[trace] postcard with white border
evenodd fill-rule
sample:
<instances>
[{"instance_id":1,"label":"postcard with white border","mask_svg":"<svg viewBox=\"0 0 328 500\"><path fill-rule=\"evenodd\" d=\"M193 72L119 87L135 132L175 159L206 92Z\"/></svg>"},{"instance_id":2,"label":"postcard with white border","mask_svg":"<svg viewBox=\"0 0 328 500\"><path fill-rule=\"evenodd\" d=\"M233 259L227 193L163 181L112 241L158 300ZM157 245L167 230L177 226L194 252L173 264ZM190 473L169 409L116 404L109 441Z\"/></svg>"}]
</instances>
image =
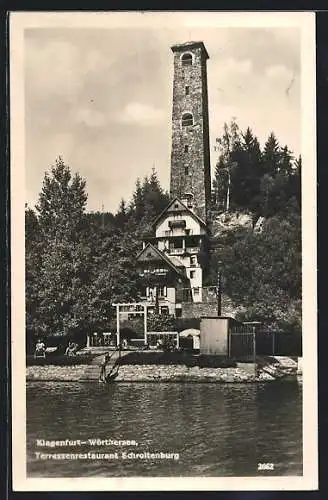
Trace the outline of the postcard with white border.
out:
<instances>
[{"instance_id":1,"label":"postcard with white border","mask_svg":"<svg viewBox=\"0 0 328 500\"><path fill-rule=\"evenodd\" d=\"M310 12L188 12L15 12L10 14L11 197L12 459L13 491L244 490L313 490L318 488L317 406L315 32L315 14Z\"/></svg>"}]
</instances>

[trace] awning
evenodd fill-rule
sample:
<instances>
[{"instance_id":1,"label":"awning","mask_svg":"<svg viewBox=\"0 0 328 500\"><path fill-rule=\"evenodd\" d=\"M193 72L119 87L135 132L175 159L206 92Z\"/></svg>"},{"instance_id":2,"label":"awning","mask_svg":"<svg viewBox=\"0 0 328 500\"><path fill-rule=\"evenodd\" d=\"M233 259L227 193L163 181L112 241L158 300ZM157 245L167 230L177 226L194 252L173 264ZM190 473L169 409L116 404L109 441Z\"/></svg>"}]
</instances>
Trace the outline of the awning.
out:
<instances>
[{"instance_id":1,"label":"awning","mask_svg":"<svg viewBox=\"0 0 328 500\"><path fill-rule=\"evenodd\" d=\"M200 330L194 329L190 328L192 329L188 329L184 330L181 332L179 334L180 337L187 337L192 336L190 337L196 336L200 336Z\"/></svg>"}]
</instances>

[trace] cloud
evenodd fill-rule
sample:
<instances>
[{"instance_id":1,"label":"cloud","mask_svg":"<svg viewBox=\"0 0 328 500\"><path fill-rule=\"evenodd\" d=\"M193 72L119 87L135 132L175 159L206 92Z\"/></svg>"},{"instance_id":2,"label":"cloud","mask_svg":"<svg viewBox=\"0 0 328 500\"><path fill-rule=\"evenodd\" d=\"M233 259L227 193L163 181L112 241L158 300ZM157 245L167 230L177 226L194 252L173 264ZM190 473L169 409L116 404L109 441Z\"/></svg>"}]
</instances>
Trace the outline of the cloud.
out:
<instances>
[{"instance_id":1,"label":"cloud","mask_svg":"<svg viewBox=\"0 0 328 500\"><path fill-rule=\"evenodd\" d=\"M218 28L212 29L175 26L164 29L66 29L31 29L25 38L25 83L26 163L27 202L33 200L40 189L44 171L60 153L72 169L79 171L87 180L89 196L88 209L99 209L102 199L106 209L115 210L121 197L129 199L137 176L142 177L148 174L154 164L165 187L169 186L171 135L172 86L173 70L171 45L190 39L203 40L210 56L208 63L208 83L211 144L221 133L224 122L235 116L242 130L250 125L263 144L271 130L295 151L300 151L300 101L299 96L300 78L299 74L300 52L298 29L258 29ZM295 79L287 95L286 91L295 73ZM215 164L215 155L212 147L212 164Z\"/></svg>"},{"instance_id":2,"label":"cloud","mask_svg":"<svg viewBox=\"0 0 328 500\"><path fill-rule=\"evenodd\" d=\"M165 113L160 109L153 107L149 105L136 102L129 102L124 108L122 112L118 117L118 121L128 124L135 124L143 126L150 126L158 124L162 122L165 117Z\"/></svg>"},{"instance_id":3,"label":"cloud","mask_svg":"<svg viewBox=\"0 0 328 500\"><path fill-rule=\"evenodd\" d=\"M103 127L107 122L107 117L102 113L97 110L89 108L82 108L77 111L77 112L75 116L75 121L83 124L90 127Z\"/></svg>"},{"instance_id":4,"label":"cloud","mask_svg":"<svg viewBox=\"0 0 328 500\"><path fill-rule=\"evenodd\" d=\"M268 67L267 67L265 71L265 76L269 78L276 79L283 79L288 82L288 79L291 79L293 75L292 71L285 66L281 65L273 65Z\"/></svg>"},{"instance_id":5,"label":"cloud","mask_svg":"<svg viewBox=\"0 0 328 500\"><path fill-rule=\"evenodd\" d=\"M252 70L252 62L250 59L238 60L237 60L230 58L225 62L224 66L224 70L230 72L230 73L243 74L249 74ZM222 72L222 68L221 66L221 70Z\"/></svg>"},{"instance_id":6,"label":"cloud","mask_svg":"<svg viewBox=\"0 0 328 500\"><path fill-rule=\"evenodd\" d=\"M79 51L72 43L61 41L50 41L44 44L35 43L33 40L27 39L26 62L26 75L27 89L39 95L55 95L74 92L79 88L81 83L78 77L79 59Z\"/></svg>"}]
</instances>

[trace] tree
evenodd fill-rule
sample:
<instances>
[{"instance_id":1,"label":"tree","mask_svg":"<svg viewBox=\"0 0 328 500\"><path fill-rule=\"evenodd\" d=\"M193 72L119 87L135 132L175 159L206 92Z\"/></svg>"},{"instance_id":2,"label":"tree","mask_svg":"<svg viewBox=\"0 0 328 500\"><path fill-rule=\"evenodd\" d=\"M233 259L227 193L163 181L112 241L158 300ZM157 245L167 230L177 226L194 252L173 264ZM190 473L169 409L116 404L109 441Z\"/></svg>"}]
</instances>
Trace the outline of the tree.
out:
<instances>
[{"instance_id":1,"label":"tree","mask_svg":"<svg viewBox=\"0 0 328 500\"><path fill-rule=\"evenodd\" d=\"M274 133L271 132L264 146L262 158L262 175L267 174L273 178L278 171L281 159L281 155L279 143Z\"/></svg>"},{"instance_id":2,"label":"tree","mask_svg":"<svg viewBox=\"0 0 328 500\"><path fill-rule=\"evenodd\" d=\"M87 328L91 296L90 287L91 257L87 242L85 207L87 199L85 188L85 182L78 174L72 175L68 166L64 164L63 160L59 157L51 168L49 173L45 173L42 189L36 209L40 234L40 257L38 269L39 303L39 314L44 324L44 329L47 334L59 331L70 332Z\"/></svg>"},{"instance_id":3,"label":"tree","mask_svg":"<svg viewBox=\"0 0 328 500\"><path fill-rule=\"evenodd\" d=\"M251 129L248 127L245 133L242 134L242 138L237 158L236 167L233 172L232 180L233 186L233 198L235 206L242 210L254 212L256 214L258 210L258 201L260 189L261 162L262 162L260 146L258 139L254 135Z\"/></svg>"},{"instance_id":4,"label":"tree","mask_svg":"<svg viewBox=\"0 0 328 500\"><path fill-rule=\"evenodd\" d=\"M39 270L41 250L41 243L39 223L35 211L26 206L25 211L25 285L26 307L26 319L27 347L30 343L33 347L34 336L43 334L45 327L44 323L41 318L39 309L40 305L39 288Z\"/></svg>"},{"instance_id":5,"label":"tree","mask_svg":"<svg viewBox=\"0 0 328 500\"><path fill-rule=\"evenodd\" d=\"M215 195L215 202L218 208L229 211L230 207L234 205L233 201L234 193L232 178L235 174L235 170L238 164L238 156L240 151L241 137L240 131L235 119L232 119L229 125L224 122L223 132L222 136L216 139L217 144L216 149L219 153L218 161L216 165L214 185Z\"/></svg>"},{"instance_id":6,"label":"tree","mask_svg":"<svg viewBox=\"0 0 328 500\"><path fill-rule=\"evenodd\" d=\"M244 318L256 320L260 320L265 326L286 328L288 324L290 328L300 327L301 319L301 248L300 229L301 219L296 213L290 213L288 217L282 216L276 216L268 219L261 234L243 228L239 228L221 235L220 243L221 247L216 256L216 260L221 260L224 274L224 290L233 301L237 308L242 308Z\"/></svg>"},{"instance_id":7,"label":"tree","mask_svg":"<svg viewBox=\"0 0 328 500\"><path fill-rule=\"evenodd\" d=\"M116 227L121 228L119 229L124 229L126 222L127 224L128 216L128 209L125 200L122 198L117 212L115 216L115 221Z\"/></svg>"},{"instance_id":8,"label":"tree","mask_svg":"<svg viewBox=\"0 0 328 500\"><path fill-rule=\"evenodd\" d=\"M94 319L93 324L96 329L101 329L108 328L109 323L115 312L113 308L113 303L131 301L138 299L138 292L139 288L138 283L139 278L135 270L135 258L137 254L136 241L132 235L118 229L106 228L102 229L94 225L90 230L90 246L93 257L92 280L91 286L93 293L92 301L93 305L93 315Z\"/></svg>"},{"instance_id":9,"label":"tree","mask_svg":"<svg viewBox=\"0 0 328 500\"><path fill-rule=\"evenodd\" d=\"M294 162L293 154L287 146L281 147L274 133L271 133L266 141L262 152L258 140L249 127L242 133L234 120L229 125L224 124L223 134L217 141L216 149L219 153L213 185L214 189L214 203L219 211L242 211L251 213L255 222L260 216L269 217L286 211L300 203L300 162Z\"/></svg>"},{"instance_id":10,"label":"tree","mask_svg":"<svg viewBox=\"0 0 328 500\"><path fill-rule=\"evenodd\" d=\"M46 172L44 178L42 190L39 196L39 201L36 207L40 228L44 236L50 239L56 237L60 240L64 237L68 237L72 240L77 239L79 230L82 228L84 221L84 216L87 199L87 195L85 190L86 182L77 173L72 177L69 167L65 165L61 157L59 157L51 168L50 173Z\"/></svg>"}]
</instances>

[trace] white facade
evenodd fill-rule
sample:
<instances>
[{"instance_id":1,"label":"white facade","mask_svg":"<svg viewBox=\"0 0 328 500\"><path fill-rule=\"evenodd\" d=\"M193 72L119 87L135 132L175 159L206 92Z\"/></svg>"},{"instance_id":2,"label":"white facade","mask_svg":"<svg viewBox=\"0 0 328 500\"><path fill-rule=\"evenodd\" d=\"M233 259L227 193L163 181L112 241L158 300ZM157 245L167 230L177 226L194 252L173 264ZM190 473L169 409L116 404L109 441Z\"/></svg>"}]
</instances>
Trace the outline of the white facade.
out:
<instances>
[{"instance_id":1,"label":"white facade","mask_svg":"<svg viewBox=\"0 0 328 500\"><path fill-rule=\"evenodd\" d=\"M184 210L177 204L177 211L167 211L159 221L156 227L155 233L157 241L157 246L159 250L165 253L177 263L185 267L187 277L189 278L192 297L193 302L202 302L202 291L203 271L198 258L207 234L203 224L190 210Z\"/></svg>"},{"instance_id":2,"label":"white facade","mask_svg":"<svg viewBox=\"0 0 328 500\"><path fill-rule=\"evenodd\" d=\"M175 314L176 292L175 288L167 286L155 287L147 287L146 292L146 300L150 302L154 302L155 306L156 297L158 296L158 302L161 313L163 313L163 309L167 308L168 314L173 315Z\"/></svg>"}]
</instances>

